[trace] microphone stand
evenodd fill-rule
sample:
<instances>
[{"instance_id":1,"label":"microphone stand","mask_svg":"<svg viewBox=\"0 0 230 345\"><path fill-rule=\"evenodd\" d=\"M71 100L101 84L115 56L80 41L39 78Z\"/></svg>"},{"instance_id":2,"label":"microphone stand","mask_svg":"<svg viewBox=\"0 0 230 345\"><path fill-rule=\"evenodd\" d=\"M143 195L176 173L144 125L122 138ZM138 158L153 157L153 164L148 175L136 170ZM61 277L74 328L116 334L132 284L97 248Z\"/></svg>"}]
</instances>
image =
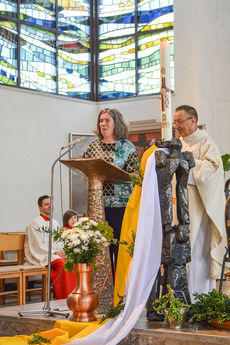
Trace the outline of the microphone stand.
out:
<instances>
[{"instance_id":1,"label":"microphone stand","mask_svg":"<svg viewBox=\"0 0 230 345\"><path fill-rule=\"evenodd\" d=\"M48 240L48 264L47 285L47 293L45 305L44 304L43 310L26 311L22 311L18 312L18 315L21 316L32 314L37 314L52 315L50 316L57 315L61 315L66 317L66 319L69 315L69 313L61 312L57 310L59 309L53 310L51 310L50 303L50 281L51 263L52 241L52 236L51 232L53 229L53 201L54 197L53 192L54 172L54 168L57 162L66 154L71 151L73 147L77 142L73 142L70 146L68 150L67 150L58 157L54 162L51 169L51 185L50 206L50 217L49 228L50 230ZM64 146L62 149L65 148Z\"/></svg>"}]
</instances>

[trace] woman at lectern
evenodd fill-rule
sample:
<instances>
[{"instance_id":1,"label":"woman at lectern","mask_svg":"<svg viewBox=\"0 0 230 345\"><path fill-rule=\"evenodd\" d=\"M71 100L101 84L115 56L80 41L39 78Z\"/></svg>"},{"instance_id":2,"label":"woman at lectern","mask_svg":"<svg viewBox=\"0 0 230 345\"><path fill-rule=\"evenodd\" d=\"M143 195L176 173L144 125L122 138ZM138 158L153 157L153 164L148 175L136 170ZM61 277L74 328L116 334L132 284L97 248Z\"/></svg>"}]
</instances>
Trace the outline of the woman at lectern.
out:
<instances>
[{"instance_id":1,"label":"woman at lectern","mask_svg":"<svg viewBox=\"0 0 230 345\"><path fill-rule=\"evenodd\" d=\"M96 133L99 139L91 143L88 147L84 155L84 158L102 158L106 161L114 164L123 170L129 173L135 173L135 163L137 160L137 154L135 146L131 142L127 140L128 129L121 113L116 109L104 108L99 114L97 121L97 126ZM105 182L103 186L103 192L105 211L105 217L109 224L114 229L114 237L119 240L122 222L123 217L126 205L132 192L132 184L112 183L107 183ZM118 246L110 245L110 255L112 266L113 280L115 277L115 269L117 260Z\"/></svg>"}]
</instances>

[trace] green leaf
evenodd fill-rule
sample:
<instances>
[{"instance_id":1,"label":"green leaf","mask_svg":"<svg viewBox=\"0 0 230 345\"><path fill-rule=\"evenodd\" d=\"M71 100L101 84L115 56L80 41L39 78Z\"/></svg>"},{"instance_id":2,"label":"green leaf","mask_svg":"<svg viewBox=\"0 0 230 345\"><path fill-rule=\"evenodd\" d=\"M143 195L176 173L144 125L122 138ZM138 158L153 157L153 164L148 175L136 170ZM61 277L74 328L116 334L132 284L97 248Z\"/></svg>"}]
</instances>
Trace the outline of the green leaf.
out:
<instances>
[{"instance_id":1,"label":"green leaf","mask_svg":"<svg viewBox=\"0 0 230 345\"><path fill-rule=\"evenodd\" d=\"M225 154L221 156L223 164L224 171L226 171L230 170L230 154Z\"/></svg>"},{"instance_id":2,"label":"green leaf","mask_svg":"<svg viewBox=\"0 0 230 345\"><path fill-rule=\"evenodd\" d=\"M158 312L165 312L164 317L164 323L168 322L169 320L173 320L173 321L176 325L180 324L183 318L181 311L184 308L189 310L190 306L182 302L177 298L174 296L174 292L168 283L167 287L169 292L153 302L153 309L157 311Z\"/></svg>"},{"instance_id":3,"label":"green leaf","mask_svg":"<svg viewBox=\"0 0 230 345\"><path fill-rule=\"evenodd\" d=\"M39 344L45 343L46 344L51 344L51 341L48 339L44 337L40 336L41 331L37 331L39 332L33 334L32 333L33 337L32 339L28 341L28 345Z\"/></svg>"},{"instance_id":4,"label":"green leaf","mask_svg":"<svg viewBox=\"0 0 230 345\"><path fill-rule=\"evenodd\" d=\"M136 185L140 187L142 186L143 178L143 172L140 166L136 160L134 164L134 168L136 172L137 173L131 174L129 176L131 180L131 183L134 185Z\"/></svg>"},{"instance_id":5,"label":"green leaf","mask_svg":"<svg viewBox=\"0 0 230 345\"><path fill-rule=\"evenodd\" d=\"M197 322L206 321L210 322L214 319L217 319L219 323L226 321L230 321L230 298L226 295L220 292L214 289L207 294L197 294L199 293L194 294L195 299L195 303L191 305L190 315L193 320Z\"/></svg>"},{"instance_id":6,"label":"green leaf","mask_svg":"<svg viewBox=\"0 0 230 345\"><path fill-rule=\"evenodd\" d=\"M101 323L108 318L114 318L123 310L125 306L124 301L124 296L120 296L118 292L117 296L119 297L119 300L116 306L111 308L102 318L100 322Z\"/></svg>"},{"instance_id":7,"label":"green leaf","mask_svg":"<svg viewBox=\"0 0 230 345\"><path fill-rule=\"evenodd\" d=\"M128 247L126 251L129 253L130 257L133 257L134 248L135 244L135 239L136 235L132 229L132 240L128 245Z\"/></svg>"}]
</instances>

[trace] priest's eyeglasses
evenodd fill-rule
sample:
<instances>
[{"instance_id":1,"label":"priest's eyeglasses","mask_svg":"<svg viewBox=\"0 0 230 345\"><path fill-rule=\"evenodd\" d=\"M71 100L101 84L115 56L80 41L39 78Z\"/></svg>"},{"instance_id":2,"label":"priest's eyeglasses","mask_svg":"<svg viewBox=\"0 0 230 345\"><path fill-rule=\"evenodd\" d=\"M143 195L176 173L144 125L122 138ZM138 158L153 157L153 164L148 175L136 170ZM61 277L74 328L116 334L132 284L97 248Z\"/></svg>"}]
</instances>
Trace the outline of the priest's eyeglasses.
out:
<instances>
[{"instance_id":1,"label":"priest's eyeglasses","mask_svg":"<svg viewBox=\"0 0 230 345\"><path fill-rule=\"evenodd\" d=\"M179 125L179 126L185 122L190 119L192 119L192 117L188 117L187 119L183 120L179 120L173 121L173 126Z\"/></svg>"}]
</instances>

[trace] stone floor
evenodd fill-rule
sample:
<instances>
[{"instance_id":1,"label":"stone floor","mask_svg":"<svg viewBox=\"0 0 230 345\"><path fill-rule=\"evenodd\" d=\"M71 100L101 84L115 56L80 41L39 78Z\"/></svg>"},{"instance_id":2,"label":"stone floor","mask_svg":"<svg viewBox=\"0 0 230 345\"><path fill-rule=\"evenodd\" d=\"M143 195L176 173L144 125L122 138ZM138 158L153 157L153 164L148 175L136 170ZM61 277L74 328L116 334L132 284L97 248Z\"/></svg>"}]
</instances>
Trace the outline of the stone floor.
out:
<instances>
[{"instance_id":1,"label":"stone floor","mask_svg":"<svg viewBox=\"0 0 230 345\"><path fill-rule=\"evenodd\" d=\"M119 345L201 345L230 345L230 331L209 327L203 327L187 323L184 328L180 330L173 330L159 322L148 322L145 317L145 313L144 312L128 336L119 343ZM43 311L44 303L36 303L32 304L27 304L23 306L17 306L5 307L0 309L0 336L22 334L30 334L35 332L38 330L46 330L52 328L56 320L66 319L66 315L55 315L51 316ZM58 312L69 313L66 303L66 300L60 300L56 301L51 301L50 304L51 311ZM29 314L21 316L17 313L25 311L29 312ZM35 314L36 310L41 314Z\"/></svg>"}]
</instances>

